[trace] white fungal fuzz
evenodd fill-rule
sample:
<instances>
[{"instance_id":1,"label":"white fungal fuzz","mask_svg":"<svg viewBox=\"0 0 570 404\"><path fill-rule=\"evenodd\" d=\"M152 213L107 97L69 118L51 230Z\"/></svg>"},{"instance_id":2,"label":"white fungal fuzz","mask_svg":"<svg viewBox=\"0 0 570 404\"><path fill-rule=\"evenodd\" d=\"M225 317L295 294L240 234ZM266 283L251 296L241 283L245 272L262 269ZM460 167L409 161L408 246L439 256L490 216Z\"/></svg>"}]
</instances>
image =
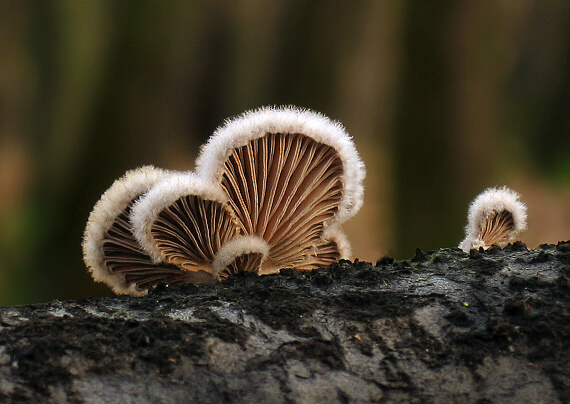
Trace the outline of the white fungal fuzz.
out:
<instances>
[{"instance_id":1,"label":"white fungal fuzz","mask_svg":"<svg viewBox=\"0 0 570 404\"><path fill-rule=\"evenodd\" d=\"M115 181L112 185L102 196L95 206L89 217L85 231L82 245L84 260L95 281L106 283L113 288L116 293L136 294L134 286L126 283L124 274L120 272L112 272L108 266L103 246L108 239L108 234L119 217L139 197L150 189L157 181L168 176L169 172L150 166L146 166L138 169L129 171L121 178Z\"/></svg>"},{"instance_id":2,"label":"white fungal fuzz","mask_svg":"<svg viewBox=\"0 0 570 404\"><path fill-rule=\"evenodd\" d=\"M266 241L259 237L250 235L244 235L236 238L224 244L216 254L213 260L212 265L214 278L218 279L222 279L236 272L252 272L259 273L263 262L269 254L269 246Z\"/></svg>"},{"instance_id":3,"label":"white fungal fuzz","mask_svg":"<svg viewBox=\"0 0 570 404\"><path fill-rule=\"evenodd\" d=\"M339 253L339 257L335 259L335 261L342 258L351 256L351 247L347 237L339 225L334 225L327 228L323 233L323 238L329 243L334 243Z\"/></svg>"},{"instance_id":4,"label":"white fungal fuzz","mask_svg":"<svg viewBox=\"0 0 570 404\"><path fill-rule=\"evenodd\" d=\"M143 186L134 181L121 181L105 194L96 206L88 224L86 239L107 237L107 242L85 242L86 262L97 280L103 280L120 293L142 294L145 290L161 281L173 283L183 282L204 283L221 280L236 272L276 273L284 267L310 270L325 266L341 258L349 258L350 246L340 225L355 214L362 205L365 169L350 137L341 125L317 113L292 107L279 108L264 108L244 114L220 127L202 149L196 165L196 172L157 174ZM120 188L120 202L104 202Z\"/></svg>"},{"instance_id":5,"label":"white fungal fuzz","mask_svg":"<svg viewBox=\"0 0 570 404\"><path fill-rule=\"evenodd\" d=\"M506 187L500 188L489 188L475 198L469 207L468 218L468 223L466 227L466 238L459 244L459 248L467 252L471 249L476 249L480 247L486 249L495 244L502 247L516 240L519 235L526 229L526 207L519 199L519 195L515 192Z\"/></svg>"},{"instance_id":6,"label":"white fungal fuzz","mask_svg":"<svg viewBox=\"0 0 570 404\"><path fill-rule=\"evenodd\" d=\"M176 229L170 229L171 236L179 238L174 243L183 243L184 238L191 237L194 242L202 242L201 251L210 251L216 247L207 244L212 236L208 230L209 222L213 221L215 217L201 217L200 209L205 209L205 202L210 201L219 207L219 215L225 216L222 220L231 221L234 227L230 231L237 232L237 221L232 213L227 207L227 198L220 188L204 181L193 173L178 173L156 183L152 189L134 204L131 214L131 220L135 236L143 249L152 257L155 262L160 262L167 259L167 255L157 242L156 225L160 215L165 215L170 208L171 227L177 224L181 227L177 235ZM178 202L182 211L172 211L173 207ZM189 203L197 204L194 212L187 204ZM185 200L189 196L194 196L193 201Z\"/></svg>"},{"instance_id":7,"label":"white fungal fuzz","mask_svg":"<svg viewBox=\"0 0 570 404\"><path fill-rule=\"evenodd\" d=\"M340 222L343 222L356 214L360 208L363 202L365 167L357 152L352 139L345 130L341 123L334 121L319 113L290 106L288 107L267 107L245 113L233 119L228 119L225 124L217 129L209 140L203 147L197 161L197 173L213 181L218 182L223 174L223 166L228 157L233 151L269 134L293 135L297 134L310 138L315 142L332 147L337 153L342 163L343 171L340 177L344 187L337 215ZM291 143L284 146L290 147Z\"/></svg>"}]
</instances>

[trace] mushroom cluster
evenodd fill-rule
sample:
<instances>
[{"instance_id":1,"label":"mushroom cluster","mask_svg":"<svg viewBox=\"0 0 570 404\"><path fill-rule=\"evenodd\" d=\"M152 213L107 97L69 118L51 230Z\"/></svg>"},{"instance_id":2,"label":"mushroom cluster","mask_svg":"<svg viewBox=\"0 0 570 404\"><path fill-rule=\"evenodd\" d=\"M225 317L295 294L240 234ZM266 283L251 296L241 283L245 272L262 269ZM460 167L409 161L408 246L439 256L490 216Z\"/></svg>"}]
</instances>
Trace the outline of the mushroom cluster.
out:
<instances>
[{"instance_id":1,"label":"mushroom cluster","mask_svg":"<svg viewBox=\"0 0 570 404\"><path fill-rule=\"evenodd\" d=\"M200 284L220 281L235 273L244 271L266 274L276 273L283 268L311 270L350 256L350 246L340 225L357 213L363 202L363 183L365 168L350 137L340 123L331 120L321 114L292 107L257 109L225 122L202 148L193 172L177 172L146 166L128 172L107 190L95 206L88 219L83 242L84 261L95 280L109 285L116 293L142 295L159 282Z\"/></svg>"}]
</instances>

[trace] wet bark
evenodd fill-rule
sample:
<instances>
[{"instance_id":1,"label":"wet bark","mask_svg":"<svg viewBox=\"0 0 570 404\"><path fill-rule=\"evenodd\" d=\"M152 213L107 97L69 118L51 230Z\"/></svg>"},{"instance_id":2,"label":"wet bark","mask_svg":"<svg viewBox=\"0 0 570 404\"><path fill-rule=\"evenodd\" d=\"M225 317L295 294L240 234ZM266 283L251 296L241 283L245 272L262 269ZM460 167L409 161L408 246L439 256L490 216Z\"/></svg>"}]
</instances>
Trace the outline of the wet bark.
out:
<instances>
[{"instance_id":1,"label":"wet bark","mask_svg":"<svg viewBox=\"0 0 570 404\"><path fill-rule=\"evenodd\" d=\"M385 256L375 264L343 261L313 272L282 271L280 275L263 276L237 275L218 285L159 287L143 298L117 297L0 308L0 402L135 402L139 403L224 402L310 403L315 402L429 402L566 403L570 394L570 241L529 250L521 244L466 254L455 248L416 253L412 259L399 262Z\"/></svg>"}]
</instances>

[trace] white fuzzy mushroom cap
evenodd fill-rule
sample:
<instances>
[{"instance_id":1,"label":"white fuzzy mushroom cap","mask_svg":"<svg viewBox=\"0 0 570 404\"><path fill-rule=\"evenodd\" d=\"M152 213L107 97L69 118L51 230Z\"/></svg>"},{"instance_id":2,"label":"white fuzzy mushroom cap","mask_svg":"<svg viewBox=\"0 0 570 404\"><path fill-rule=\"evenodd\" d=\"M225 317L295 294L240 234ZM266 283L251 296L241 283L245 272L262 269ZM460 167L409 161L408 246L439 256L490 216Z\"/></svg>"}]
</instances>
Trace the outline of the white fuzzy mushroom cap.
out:
<instances>
[{"instance_id":1,"label":"white fuzzy mushroom cap","mask_svg":"<svg viewBox=\"0 0 570 404\"><path fill-rule=\"evenodd\" d=\"M212 263L213 274L214 278L218 278L220 272L226 268L230 264L238 257L250 254L259 254L265 259L269 254L269 246L265 240L257 236L251 235L242 235L224 244L216 254Z\"/></svg>"},{"instance_id":2,"label":"white fuzzy mushroom cap","mask_svg":"<svg viewBox=\"0 0 570 404\"><path fill-rule=\"evenodd\" d=\"M155 242L151 232L152 226L161 211L167 208L180 198L187 195L193 195L198 196L206 200L214 201L223 204L227 202L227 197L220 187L205 181L193 173L188 172L182 173L174 174L156 183L152 189L135 203L131 212L131 221L133 228L133 234L144 251L149 254L151 258L155 263L162 262L164 258L162 253Z\"/></svg>"},{"instance_id":3,"label":"white fuzzy mushroom cap","mask_svg":"<svg viewBox=\"0 0 570 404\"><path fill-rule=\"evenodd\" d=\"M346 235L342 229L339 224L334 224L324 229L323 235L323 240L330 241L336 243L338 250L340 254L340 259L350 259L352 254L351 246Z\"/></svg>"},{"instance_id":4,"label":"white fuzzy mushroom cap","mask_svg":"<svg viewBox=\"0 0 570 404\"><path fill-rule=\"evenodd\" d=\"M473 248L484 247L488 247L479 237L479 233L482 225L488 218L497 213L505 211L510 212L513 218L514 226L510 234L508 242L512 241L526 229L527 223L527 209L524 203L519 200L520 197L518 193L506 187L499 188L488 188L474 199L469 208L468 215L468 223L466 227L466 238L458 245L462 250L467 251Z\"/></svg>"},{"instance_id":5,"label":"white fuzzy mushroom cap","mask_svg":"<svg viewBox=\"0 0 570 404\"><path fill-rule=\"evenodd\" d=\"M302 134L335 149L338 153L343 164L343 174L341 180L344 186L343 197L339 207L338 218L339 222L343 222L356 214L360 208L363 202L365 167L356 149L352 139L339 122L333 121L321 114L308 110L289 106L287 107L267 107L247 112L233 119L226 120L225 124L217 129L207 143L202 147L201 152L197 160L197 173L208 181L219 183L223 164L233 149L246 145L250 141L260 138L269 133L278 134Z\"/></svg>"},{"instance_id":6,"label":"white fuzzy mushroom cap","mask_svg":"<svg viewBox=\"0 0 570 404\"><path fill-rule=\"evenodd\" d=\"M133 294L132 288L125 283L124 274L112 273L106 268L103 252L103 243L107 233L118 216L125 210L127 206L150 189L156 182L169 176L171 172L150 166L146 166L128 171L121 178L116 180L108 190L102 195L89 216L84 235L82 246L84 260L95 281L105 283L111 286L116 293L126 293Z\"/></svg>"}]
</instances>

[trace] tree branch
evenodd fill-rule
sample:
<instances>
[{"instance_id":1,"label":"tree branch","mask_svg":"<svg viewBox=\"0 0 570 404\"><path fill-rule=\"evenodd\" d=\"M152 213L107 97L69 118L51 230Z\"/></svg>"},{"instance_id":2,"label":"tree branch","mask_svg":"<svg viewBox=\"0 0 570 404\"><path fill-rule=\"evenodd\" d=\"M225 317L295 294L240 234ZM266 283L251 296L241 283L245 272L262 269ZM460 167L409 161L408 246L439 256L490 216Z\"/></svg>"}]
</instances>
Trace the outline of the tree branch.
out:
<instances>
[{"instance_id":1,"label":"tree branch","mask_svg":"<svg viewBox=\"0 0 570 404\"><path fill-rule=\"evenodd\" d=\"M455 248L428 252L417 251L412 259L399 262L385 256L375 264L343 261L310 273L287 270L276 276L237 275L217 285L159 287L141 299L127 296L0 308L0 402L268 402L523 402L560 403L570 398L570 241L529 250L522 244L466 254Z\"/></svg>"}]
</instances>

